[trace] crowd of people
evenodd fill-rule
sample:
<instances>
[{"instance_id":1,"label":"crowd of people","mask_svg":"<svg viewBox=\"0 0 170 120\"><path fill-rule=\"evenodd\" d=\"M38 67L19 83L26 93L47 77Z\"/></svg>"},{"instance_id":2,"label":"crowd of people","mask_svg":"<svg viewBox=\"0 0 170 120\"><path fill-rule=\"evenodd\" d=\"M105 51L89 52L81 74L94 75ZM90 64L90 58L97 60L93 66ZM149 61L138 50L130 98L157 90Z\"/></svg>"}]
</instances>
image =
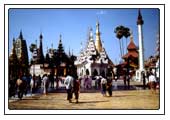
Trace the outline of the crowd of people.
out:
<instances>
[{"instance_id":1,"label":"crowd of people","mask_svg":"<svg viewBox=\"0 0 170 120\"><path fill-rule=\"evenodd\" d=\"M91 90L92 88L96 90L101 90L101 94L104 96L107 96L107 92L109 96L112 96L112 85L113 79L112 77L96 76L94 77L86 76L78 78L78 76L72 76L72 75L68 73L66 77L62 78L54 75L50 73L51 74L44 74L41 78L40 74L39 76L32 75L34 76L22 74L24 75L18 77L18 78L15 82L11 80L10 79L9 88L9 97L14 96L17 94L18 94L18 98L22 99L22 98L25 93L26 96L27 92L30 92L31 95L36 92L40 89L41 89L41 93L45 95L49 92L49 88L54 89L52 90L57 90L60 86L61 84L66 87L65 88L67 92L67 100L72 103L73 93L77 104L80 101L78 101L81 87L84 90ZM150 74L145 74L143 71L142 76L143 84L144 90L148 84L153 94L156 90L156 82L157 82L156 78L152 72L148 73ZM117 75L114 79L115 82L118 80ZM129 79L131 78L126 78ZM91 83L93 82L94 84ZM117 88L117 83L116 86Z\"/></svg>"},{"instance_id":2,"label":"crowd of people","mask_svg":"<svg viewBox=\"0 0 170 120\"><path fill-rule=\"evenodd\" d=\"M39 76L32 75L34 76L23 74L24 75L20 75L17 79L13 79L9 80L9 97L15 96L17 94L20 99L22 98L24 94L26 95L28 91L32 96L32 93L36 93L40 92L40 88L43 94L47 94L48 90L49 87L53 89L57 88L58 86L57 83L55 88L54 84L56 79L56 83L60 82L59 81L59 78L58 78L51 74L44 74L41 78L40 74Z\"/></svg>"}]
</instances>

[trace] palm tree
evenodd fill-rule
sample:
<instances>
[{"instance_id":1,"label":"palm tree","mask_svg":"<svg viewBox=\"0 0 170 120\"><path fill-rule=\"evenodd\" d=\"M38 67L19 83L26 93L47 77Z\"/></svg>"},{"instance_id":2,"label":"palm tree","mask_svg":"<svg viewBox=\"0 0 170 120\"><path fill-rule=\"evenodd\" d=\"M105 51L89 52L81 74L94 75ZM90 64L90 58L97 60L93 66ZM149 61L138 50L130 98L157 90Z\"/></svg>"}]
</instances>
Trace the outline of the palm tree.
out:
<instances>
[{"instance_id":1,"label":"palm tree","mask_svg":"<svg viewBox=\"0 0 170 120\"><path fill-rule=\"evenodd\" d=\"M128 27L124 27L123 34L123 35L126 39L126 47L124 48L126 48L125 52L127 52L127 39L130 35L130 29Z\"/></svg>"},{"instance_id":2,"label":"palm tree","mask_svg":"<svg viewBox=\"0 0 170 120\"><path fill-rule=\"evenodd\" d=\"M123 36L123 34L124 26L120 25L121 26L117 26L114 31L115 34L116 32L116 36L119 40L119 43L121 56L122 58L123 52L122 54L123 41L121 45L121 39Z\"/></svg>"},{"instance_id":3,"label":"palm tree","mask_svg":"<svg viewBox=\"0 0 170 120\"><path fill-rule=\"evenodd\" d=\"M37 48L36 44L34 44L32 43L29 48L30 52L34 53L33 52L35 48L36 49Z\"/></svg>"}]
</instances>

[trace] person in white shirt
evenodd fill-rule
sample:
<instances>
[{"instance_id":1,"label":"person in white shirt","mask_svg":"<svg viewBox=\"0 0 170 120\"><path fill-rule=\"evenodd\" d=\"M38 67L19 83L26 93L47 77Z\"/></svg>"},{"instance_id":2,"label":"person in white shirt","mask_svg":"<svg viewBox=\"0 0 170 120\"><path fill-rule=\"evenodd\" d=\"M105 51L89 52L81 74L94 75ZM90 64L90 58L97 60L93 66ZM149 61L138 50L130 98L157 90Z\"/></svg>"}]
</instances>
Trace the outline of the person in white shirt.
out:
<instances>
[{"instance_id":1,"label":"person in white shirt","mask_svg":"<svg viewBox=\"0 0 170 120\"><path fill-rule=\"evenodd\" d=\"M46 73L43 77L42 81L43 83L43 93L46 95L48 91L46 90L48 90L48 86L49 84L47 75Z\"/></svg>"},{"instance_id":2,"label":"person in white shirt","mask_svg":"<svg viewBox=\"0 0 170 120\"><path fill-rule=\"evenodd\" d=\"M106 91L107 87L106 89L107 85L107 80L104 78L102 78L101 81L101 91L104 97L105 95L106 97Z\"/></svg>"},{"instance_id":3,"label":"person in white shirt","mask_svg":"<svg viewBox=\"0 0 170 120\"><path fill-rule=\"evenodd\" d=\"M156 91L156 78L153 74L152 71L149 77L149 85L152 93L155 93Z\"/></svg>"},{"instance_id":4,"label":"person in white shirt","mask_svg":"<svg viewBox=\"0 0 170 120\"><path fill-rule=\"evenodd\" d=\"M72 100L71 102L72 96L73 92L72 94L74 85L73 77L69 75L67 75L67 77L65 79L64 83L66 87L67 93L67 101L68 99L71 104Z\"/></svg>"}]
</instances>

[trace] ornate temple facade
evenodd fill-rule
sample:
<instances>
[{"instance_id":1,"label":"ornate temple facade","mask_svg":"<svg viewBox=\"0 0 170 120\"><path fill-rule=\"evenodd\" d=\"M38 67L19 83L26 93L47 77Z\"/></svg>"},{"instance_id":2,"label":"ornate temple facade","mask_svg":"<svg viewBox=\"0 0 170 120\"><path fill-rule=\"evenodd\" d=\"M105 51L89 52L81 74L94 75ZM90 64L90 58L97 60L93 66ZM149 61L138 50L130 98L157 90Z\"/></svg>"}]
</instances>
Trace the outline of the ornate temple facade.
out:
<instances>
[{"instance_id":1,"label":"ornate temple facade","mask_svg":"<svg viewBox=\"0 0 170 120\"><path fill-rule=\"evenodd\" d=\"M44 61L43 47L43 43L42 40L43 42L43 37L42 32L39 37L39 46L37 49L37 44L34 50L34 53L31 54L37 54L35 55L34 55L34 59L31 63L30 70L30 74L38 76L39 75L43 75L44 74L44 70L42 69L41 68L42 65L43 67Z\"/></svg>"},{"instance_id":2,"label":"ornate temple facade","mask_svg":"<svg viewBox=\"0 0 170 120\"><path fill-rule=\"evenodd\" d=\"M75 64L77 67L77 74L79 77L87 75L92 76L100 75L104 77L106 77L106 75L110 74L110 73L112 70L113 64L109 58L106 52L104 46L103 48L100 36L99 26L99 22L97 22L96 25L96 41L94 41L92 27L89 31L88 39L87 44L85 48L86 49L81 49L80 55L78 56L76 62L75 60Z\"/></svg>"},{"instance_id":3,"label":"ornate temple facade","mask_svg":"<svg viewBox=\"0 0 170 120\"><path fill-rule=\"evenodd\" d=\"M130 36L130 41L127 47L127 53L121 57L123 58L121 59L124 59L124 62L118 65L117 66L118 73L117 74L118 76L127 75L131 74L133 76L134 75L136 70L139 66L138 59L139 56L138 49L135 44L133 39L133 35L131 31ZM131 70L131 73L130 72Z\"/></svg>"},{"instance_id":4,"label":"ornate temple facade","mask_svg":"<svg viewBox=\"0 0 170 120\"><path fill-rule=\"evenodd\" d=\"M64 50L64 48L62 42L62 36L60 35L58 46L58 48L57 49L53 49L53 47L48 50L47 51L45 59L44 66L40 67L44 70L45 73L52 73L53 75L62 76L66 76L68 72L69 72L75 75L76 73L76 66L75 68L74 62L76 58L73 54L73 52L71 56L70 52L69 50L69 55L66 54Z\"/></svg>"},{"instance_id":5,"label":"ornate temple facade","mask_svg":"<svg viewBox=\"0 0 170 120\"><path fill-rule=\"evenodd\" d=\"M29 74L29 69L28 54L26 41L23 37L22 32L21 30L19 37L15 40L16 39L13 39L13 43L12 50L9 56L9 76L10 74L9 78L11 79L15 79L19 77L21 75L25 74Z\"/></svg>"},{"instance_id":6,"label":"ornate temple facade","mask_svg":"<svg viewBox=\"0 0 170 120\"><path fill-rule=\"evenodd\" d=\"M128 52L122 57L126 63L129 62L129 67L131 67L133 69L137 69L138 67L138 59L139 55L138 50L134 42L132 32L130 36L130 41L127 47Z\"/></svg>"},{"instance_id":7,"label":"ornate temple facade","mask_svg":"<svg viewBox=\"0 0 170 120\"><path fill-rule=\"evenodd\" d=\"M76 68L74 64L74 62L76 58L73 54L73 52L71 56L70 51L69 50L69 55L66 54L64 50L64 48L62 42L62 36L60 35L58 46L58 48L56 49L53 48L53 44L49 50L47 47L47 52L44 58L43 49L42 50L43 46L42 41L43 37L41 33L40 35L40 44L38 49L37 47L37 55L36 59L35 64L32 64L30 68L30 72L33 76L34 73L36 76L46 74L50 74L58 76L66 76L68 72L70 72L75 75L76 75Z\"/></svg>"},{"instance_id":8,"label":"ornate temple facade","mask_svg":"<svg viewBox=\"0 0 170 120\"><path fill-rule=\"evenodd\" d=\"M39 47L37 50L37 63L39 64L43 64L44 62L43 48L43 44L42 43L43 37L42 32L39 37L40 42Z\"/></svg>"}]
</instances>

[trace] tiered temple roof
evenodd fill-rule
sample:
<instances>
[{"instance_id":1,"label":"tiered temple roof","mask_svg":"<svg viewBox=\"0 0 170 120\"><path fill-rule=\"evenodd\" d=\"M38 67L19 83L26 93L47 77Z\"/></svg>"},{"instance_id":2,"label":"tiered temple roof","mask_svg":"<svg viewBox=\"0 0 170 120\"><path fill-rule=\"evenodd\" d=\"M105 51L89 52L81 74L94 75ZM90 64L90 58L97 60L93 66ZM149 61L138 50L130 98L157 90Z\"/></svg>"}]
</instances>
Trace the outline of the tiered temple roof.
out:
<instances>
[{"instance_id":1,"label":"tiered temple roof","mask_svg":"<svg viewBox=\"0 0 170 120\"><path fill-rule=\"evenodd\" d=\"M130 42L128 46L127 47L128 53L123 56L123 59L126 59L130 57L137 58L138 58L139 54L138 53L137 48L133 40L133 36L131 32L130 41Z\"/></svg>"},{"instance_id":2,"label":"tiered temple roof","mask_svg":"<svg viewBox=\"0 0 170 120\"><path fill-rule=\"evenodd\" d=\"M100 63L107 64L108 64L108 61L109 59L105 50L102 46L100 36L99 28L99 24L97 21L96 27L97 31L96 29L96 45L93 38L93 34L92 29L91 27L89 31L88 41L85 49L83 50L81 50L80 55L77 59L78 60L74 63L77 65L81 64L85 62L97 63L102 64Z\"/></svg>"}]
</instances>

